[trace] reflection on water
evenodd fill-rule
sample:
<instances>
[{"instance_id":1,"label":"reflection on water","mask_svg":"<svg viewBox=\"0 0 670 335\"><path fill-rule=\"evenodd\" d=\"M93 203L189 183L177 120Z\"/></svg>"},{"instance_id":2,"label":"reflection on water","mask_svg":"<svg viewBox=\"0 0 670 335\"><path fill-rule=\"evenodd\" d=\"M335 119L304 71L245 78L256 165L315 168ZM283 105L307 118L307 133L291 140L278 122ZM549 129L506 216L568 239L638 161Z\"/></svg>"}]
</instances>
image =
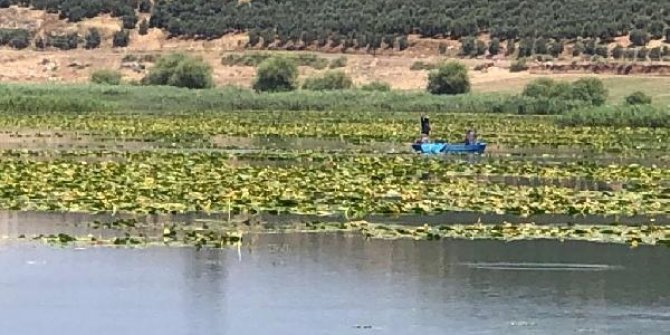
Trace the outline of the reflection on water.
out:
<instances>
[{"instance_id":1,"label":"reflection on water","mask_svg":"<svg viewBox=\"0 0 670 335\"><path fill-rule=\"evenodd\" d=\"M144 250L106 249L73 250L23 244L0 245L0 329L9 334L41 334L57 332L64 334L358 334L365 333L392 334L664 334L670 323L670 248L630 248L616 245L543 241L505 243L493 241L436 241L432 242L365 240L340 234L277 234L253 236L242 249L240 259L237 250L207 250L152 248Z\"/></svg>"}]
</instances>

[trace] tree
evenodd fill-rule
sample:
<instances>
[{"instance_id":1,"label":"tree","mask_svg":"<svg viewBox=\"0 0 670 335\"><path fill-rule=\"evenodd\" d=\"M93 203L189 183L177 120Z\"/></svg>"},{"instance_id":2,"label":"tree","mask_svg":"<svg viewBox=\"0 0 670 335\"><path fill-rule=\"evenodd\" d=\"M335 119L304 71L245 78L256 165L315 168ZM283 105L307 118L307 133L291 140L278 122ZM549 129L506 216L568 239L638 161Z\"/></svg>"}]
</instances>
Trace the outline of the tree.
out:
<instances>
[{"instance_id":1,"label":"tree","mask_svg":"<svg viewBox=\"0 0 670 335\"><path fill-rule=\"evenodd\" d=\"M612 55L614 59L621 59L624 55L624 47L619 44L617 44L612 50Z\"/></svg>"},{"instance_id":2,"label":"tree","mask_svg":"<svg viewBox=\"0 0 670 335\"><path fill-rule=\"evenodd\" d=\"M555 80L548 78L540 78L532 81L526 85L522 93L523 96L534 97L534 98L543 97L548 97L550 91L555 84Z\"/></svg>"},{"instance_id":3,"label":"tree","mask_svg":"<svg viewBox=\"0 0 670 335\"><path fill-rule=\"evenodd\" d=\"M644 46L648 43L650 39L649 34L645 31L640 29L636 29L630 32L630 39L631 43L635 46Z\"/></svg>"},{"instance_id":4,"label":"tree","mask_svg":"<svg viewBox=\"0 0 670 335\"><path fill-rule=\"evenodd\" d=\"M259 92L274 92L291 91L295 89L298 75L298 68L292 60L284 57L271 57L264 61L258 66L256 78L252 88Z\"/></svg>"},{"instance_id":5,"label":"tree","mask_svg":"<svg viewBox=\"0 0 670 335\"><path fill-rule=\"evenodd\" d=\"M139 30L138 31L139 35L147 35L149 26L147 21L148 20L144 19L140 22L139 26Z\"/></svg>"},{"instance_id":6,"label":"tree","mask_svg":"<svg viewBox=\"0 0 670 335\"><path fill-rule=\"evenodd\" d=\"M433 94L450 94L448 95L468 93L470 90L470 83L467 69L463 64L456 62L449 62L439 67L437 71L429 73L427 91Z\"/></svg>"},{"instance_id":7,"label":"tree","mask_svg":"<svg viewBox=\"0 0 670 335\"><path fill-rule=\"evenodd\" d=\"M342 71L329 71L324 74L325 75L308 78L303 84L302 88L308 90L316 90L320 91L327 90L336 90L349 89L353 86L353 82L351 78Z\"/></svg>"},{"instance_id":8,"label":"tree","mask_svg":"<svg viewBox=\"0 0 670 335\"><path fill-rule=\"evenodd\" d=\"M520 58L529 57L532 55L534 46L533 47L534 41L535 40L527 38L525 39L520 40L518 48L518 53L517 57Z\"/></svg>"},{"instance_id":9,"label":"tree","mask_svg":"<svg viewBox=\"0 0 670 335\"><path fill-rule=\"evenodd\" d=\"M511 56L515 54L516 48L515 40L513 39L508 39L506 45L506 54L507 56Z\"/></svg>"},{"instance_id":10,"label":"tree","mask_svg":"<svg viewBox=\"0 0 670 335\"><path fill-rule=\"evenodd\" d=\"M670 43L670 27L669 27L665 29L665 41L666 43Z\"/></svg>"},{"instance_id":11,"label":"tree","mask_svg":"<svg viewBox=\"0 0 670 335\"><path fill-rule=\"evenodd\" d=\"M123 16L122 19L123 28L126 29L133 29L137 26L138 19L134 12L132 12L128 14Z\"/></svg>"},{"instance_id":12,"label":"tree","mask_svg":"<svg viewBox=\"0 0 670 335\"><path fill-rule=\"evenodd\" d=\"M475 37L468 36L460 39L461 46L461 50L460 54L463 56L468 56L477 54L476 53Z\"/></svg>"},{"instance_id":13,"label":"tree","mask_svg":"<svg viewBox=\"0 0 670 335\"><path fill-rule=\"evenodd\" d=\"M596 54L596 40L591 38L584 40L584 54L592 56Z\"/></svg>"},{"instance_id":14,"label":"tree","mask_svg":"<svg viewBox=\"0 0 670 335\"><path fill-rule=\"evenodd\" d=\"M608 58L609 56L609 50L607 45L598 45L595 50L595 54L604 58Z\"/></svg>"},{"instance_id":15,"label":"tree","mask_svg":"<svg viewBox=\"0 0 670 335\"><path fill-rule=\"evenodd\" d=\"M400 51L402 51L408 48L409 44L408 45L408 40L406 35L401 35L397 40L397 44Z\"/></svg>"},{"instance_id":16,"label":"tree","mask_svg":"<svg viewBox=\"0 0 670 335\"><path fill-rule=\"evenodd\" d=\"M637 50L637 58L640 60L646 60L648 55L649 55L649 50L645 47L643 47Z\"/></svg>"},{"instance_id":17,"label":"tree","mask_svg":"<svg viewBox=\"0 0 670 335\"><path fill-rule=\"evenodd\" d=\"M142 83L146 85L163 85L187 88L196 89L209 88L213 86L212 69L202 58L189 56L181 53L175 53L158 58L154 67L150 69L148 74L142 79Z\"/></svg>"},{"instance_id":18,"label":"tree","mask_svg":"<svg viewBox=\"0 0 670 335\"><path fill-rule=\"evenodd\" d=\"M534 50L535 54L548 54L547 41L547 40L543 38L539 38L535 40Z\"/></svg>"},{"instance_id":19,"label":"tree","mask_svg":"<svg viewBox=\"0 0 670 335\"><path fill-rule=\"evenodd\" d=\"M113 47L127 47L129 43L129 33L127 30L123 29L122 30L115 32L113 36Z\"/></svg>"},{"instance_id":20,"label":"tree","mask_svg":"<svg viewBox=\"0 0 670 335\"><path fill-rule=\"evenodd\" d=\"M486 43L478 39L477 39L475 43L476 52L476 56L480 56L485 54L487 50L487 46Z\"/></svg>"},{"instance_id":21,"label":"tree","mask_svg":"<svg viewBox=\"0 0 670 335\"><path fill-rule=\"evenodd\" d=\"M140 13L150 13L152 8L152 5L150 0L141 0L139 3L138 8Z\"/></svg>"},{"instance_id":22,"label":"tree","mask_svg":"<svg viewBox=\"0 0 670 335\"><path fill-rule=\"evenodd\" d=\"M572 88L571 97L576 100L584 101L596 106L604 104L608 95L608 92L603 83L600 79L594 78L583 78L576 81L572 84Z\"/></svg>"},{"instance_id":23,"label":"tree","mask_svg":"<svg viewBox=\"0 0 670 335\"><path fill-rule=\"evenodd\" d=\"M559 40L560 41L553 41L549 44L548 48L549 54L553 56L554 57L558 57L562 54L564 50L564 46L563 42Z\"/></svg>"},{"instance_id":24,"label":"tree","mask_svg":"<svg viewBox=\"0 0 670 335\"><path fill-rule=\"evenodd\" d=\"M662 51L661 47L653 47L649 52L649 57L651 60L660 61L662 57Z\"/></svg>"},{"instance_id":25,"label":"tree","mask_svg":"<svg viewBox=\"0 0 670 335\"><path fill-rule=\"evenodd\" d=\"M582 41L578 41L574 44L572 52L573 57L575 57L580 56L583 52L584 54L585 47L583 42Z\"/></svg>"},{"instance_id":26,"label":"tree","mask_svg":"<svg viewBox=\"0 0 670 335\"><path fill-rule=\"evenodd\" d=\"M644 93L640 91L636 91L631 94L625 98L625 103L628 105L634 105L651 104L652 102L652 98Z\"/></svg>"},{"instance_id":27,"label":"tree","mask_svg":"<svg viewBox=\"0 0 670 335\"><path fill-rule=\"evenodd\" d=\"M36 49L41 50L45 49L47 46L47 41L41 36L37 36L39 37L35 38L34 43Z\"/></svg>"},{"instance_id":28,"label":"tree","mask_svg":"<svg viewBox=\"0 0 670 335\"><path fill-rule=\"evenodd\" d=\"M494 38L489 42L488 51L490 55L497 55L500 51L500 41L498 38Z\"/></svg>"},{"instance_id":29,"label":"tree","mask_svg":"<svg viewBox=\"0 0 670 335\"><path fill-rule=\"evenodd\" d=\"M390 34L386 34L388 35L384 35L383 40L384 44L386 45L386 49L393 49L395 40L394 36Z\"/></svg>"},{"instance_id":30,"label":"tree","mask_svg":"<svg viewBox=\"0 0 670 335\"><path fill-rule=\"evenodd\" d=\"M276 33L274 29L270 28L268 28L264 30L260 34L263 41L262 48L267 48L274 41L276 37Z\"/></svg>"},{"instance_id":31,"label":"tree","mask_svg":"<svg viewBox=\"0 0 670 335\"><path fill-rule=\"evenodd\" d=\"M85 49L93 49L98 47L101 43L101 36L99 32L96 28L90 28L85 36Z\"/></svg>"},{"instance_id":32,"label":"tree","mask_svg":"<svg viewBox=\"0 0 670 335\"><path fill-rule=\"evenodd\" d=\"M664 29L664 25L665 26L663 22L658 20L654 20L649 26L649 32L652 38L656 39L660 39L663 38Z\"/></svg>"}]
</instances>

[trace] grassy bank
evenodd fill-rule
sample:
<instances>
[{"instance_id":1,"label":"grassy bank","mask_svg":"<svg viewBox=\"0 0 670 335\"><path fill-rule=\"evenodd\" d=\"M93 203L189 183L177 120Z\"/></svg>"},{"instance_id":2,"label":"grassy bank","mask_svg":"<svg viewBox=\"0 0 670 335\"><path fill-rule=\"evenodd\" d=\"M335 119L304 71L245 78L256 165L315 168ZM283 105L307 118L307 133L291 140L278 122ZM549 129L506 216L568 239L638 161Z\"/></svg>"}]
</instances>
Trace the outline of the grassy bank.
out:
<instances>
[{"instance_id":1,"label":"grassy bank","mask_svg":"<svg viewBox=\"0 0 670 335\"><path fill-rule=\"evenodd\" d=\"M670 108L663 108L647 105L636 105L632 106L606 106L586 109L569 112L557 119L558 125L569 126L597 126L620 127L635 127L658 128L665 128L670 127Z\"/></svg>"},{"instance_id":2,"label":"grassy bank","mask_svg":"<svg viewBox=\"0 0 670 335\"><path fill-rule=\"evenodd\" d=\"M182 111L235 111L240 110L273 111L279 110L292 111L319 111L420 112L481 113L512 114L557 114L582 105L578 102L494 94L470 94L454 96L439 96L421 92L394 91L384 92L357 90L331 91L298 91L282 93L256 93L251 90L231 87L219 89L199 90L192 90L169 87L84 85L0 85L0 111L11 112L84 112L98 110L157 112Z\"/></svg>"}]
</instances>

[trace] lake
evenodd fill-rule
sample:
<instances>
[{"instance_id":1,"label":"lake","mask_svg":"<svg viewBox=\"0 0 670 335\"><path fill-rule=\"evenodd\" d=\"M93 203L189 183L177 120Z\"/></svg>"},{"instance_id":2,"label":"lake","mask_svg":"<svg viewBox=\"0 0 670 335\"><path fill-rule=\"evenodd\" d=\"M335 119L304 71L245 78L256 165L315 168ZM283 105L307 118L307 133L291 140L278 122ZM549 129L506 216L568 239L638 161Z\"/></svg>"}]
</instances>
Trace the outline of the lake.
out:
<instances>
[{"instance_id":1,"label":"lake","mask_svg":"<svg viewBox=\"0 0 670 335\"><path fill-rule=\"evenodd\" d=\"M516 242L448 240L437 241L367 240L354 235L325 233L321 234L262 234L249 236L241 247L223 250L155 247L145 249L85 248L56 248L37 243L4 241L0 245L0 329L5 334L396 334L666 334L670 326L670 247L639 247L581 242L529 241Z\"/></svg>"}]
</instances>

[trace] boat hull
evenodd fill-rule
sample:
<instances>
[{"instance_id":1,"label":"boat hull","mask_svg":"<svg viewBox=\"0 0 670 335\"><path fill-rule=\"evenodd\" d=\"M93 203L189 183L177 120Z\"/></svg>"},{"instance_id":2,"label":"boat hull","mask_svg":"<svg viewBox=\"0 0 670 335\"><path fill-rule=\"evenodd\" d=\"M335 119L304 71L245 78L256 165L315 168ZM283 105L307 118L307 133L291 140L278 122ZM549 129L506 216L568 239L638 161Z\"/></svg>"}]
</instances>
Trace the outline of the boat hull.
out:
<instances>
[{"instance_id":1,"label":"boat hull","mask_svg":"<svg viewBox=\"0 0 670 335\"><path fill-rule=\"evenodd\" d=\"M468 145L464 144L436 143L424 143L420 144L418 143L416 144L412 144L412 148L417 152L427 154L452 153L476 153L480 154L484 152L486 147L486 143L480 143Z\"/></svg>"}]
</instances>

